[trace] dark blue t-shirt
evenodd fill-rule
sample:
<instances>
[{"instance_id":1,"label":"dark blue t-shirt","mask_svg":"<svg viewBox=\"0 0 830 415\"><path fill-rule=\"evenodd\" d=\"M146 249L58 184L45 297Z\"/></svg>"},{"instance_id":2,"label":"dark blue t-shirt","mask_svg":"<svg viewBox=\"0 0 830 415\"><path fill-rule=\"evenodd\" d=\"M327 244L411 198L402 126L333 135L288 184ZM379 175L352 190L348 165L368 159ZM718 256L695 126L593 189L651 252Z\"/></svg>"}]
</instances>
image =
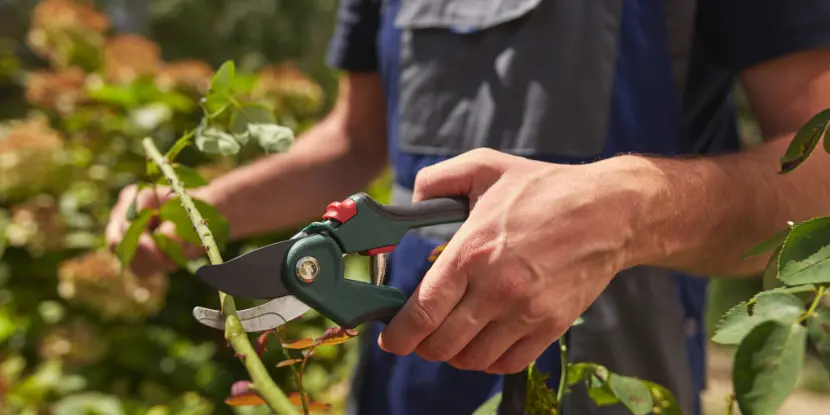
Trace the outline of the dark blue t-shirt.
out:
<instances>
[{"instance_id":1,"label":"dark blue t-shirt","mask_svg":"<svg viewBox=\"0 0 830 415\"><path fill-rule=\"evenodd\" d=\"M732 0L698 0L690 47L690 60L685 77L685 93L679 94L672 75L663 0L627 0L623 2L609 106L607 136L601 155L587 158L546 154L530 157L558 163L583 163L628 152L668 155L728 152L741 149L732 92L736 77L742 70L767 60L806 49L830 45L830 2L823 0L758 0L751 2ZM401 33L394 23L400 0L342 0L337 25L328 56L331 65L347 71L380 73L383 81L387 106L389 157L398 186L411 189L417 172L424 167L446 159L445 155L419 154L401 149L399 116ZM501 387L497 377L481 373L458 371L444 364L423 361L415 355L399 357L384 353L370 343L362 356L367 365L361 373L360 414L465 414ZM688 359L695 389L699 392L705 388L705 334L702 323L705 303L706 279L676 274L677 298L682 305L689 323L686 342ZM408 235L393 253L388 278L389 284L411 294L430 265L426 259L439 241ZM539 367L557 381L559 368L558 346L554 345L538 361ZM372 343L381 327L373 326L366 338ZM454 399L429 399L439 392Z\"/></svg>"}]
</instances>

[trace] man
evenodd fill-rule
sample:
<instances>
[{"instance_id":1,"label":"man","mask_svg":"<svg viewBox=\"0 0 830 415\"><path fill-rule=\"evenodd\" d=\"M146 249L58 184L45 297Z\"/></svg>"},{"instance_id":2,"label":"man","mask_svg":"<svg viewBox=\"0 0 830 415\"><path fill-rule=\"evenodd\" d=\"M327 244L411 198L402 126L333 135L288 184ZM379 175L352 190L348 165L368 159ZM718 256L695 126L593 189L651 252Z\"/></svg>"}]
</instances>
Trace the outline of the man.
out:
<instances>
[{"instance_id":1,"label":"man","mask_svg":"<svg viewBox=\"0 0 830 415\"><path fill-rule=\"evenodd\" d=\"M571 361L597 361L614 371L664 384L677 396L685 414L700 414L698 395L704 387L704 334L700 326L706 281L693 275L748 276L762 271L766 257L740 261L742 251L782 228L787 220L798 221L826 213L822 208L830 201L830 166L818 155L791 175L776 175L778 161L794 134L809 118L830 105L830 4L825 0L739 2L735 0L598 1L526 0L343 0L328 60L344 71L338 101L332 112L289 151L239 169L196 192L228 215L234 239L298 224L321 212L325 205L360 190L390 161L395 173L395 200L401 203L460 193L469 196L474 208L461 228L439 227L409 233L393 253L388 283L413 295L402 312L387 327L371 326L365 348L355 384L355 414L467 414L501 388L501 374L517 372L533 360L556 381L559 371L557 340L580 314L586 320L567 334ZM731 90L734 81L741 83L759 120L766 142L755 148L741 151ZM598 409L578 390L568 400L569 414L623 414L622 406ZM127 190L114 210L108 238L115 244L126 226L122 218L133 190ZM163 256L147 239L137 263L164 264ZM448 247L431 267L427 259L433 248L450 239ZM154 196L143 194L140 203L154 204Z\"/></svg>"}]
</instances>

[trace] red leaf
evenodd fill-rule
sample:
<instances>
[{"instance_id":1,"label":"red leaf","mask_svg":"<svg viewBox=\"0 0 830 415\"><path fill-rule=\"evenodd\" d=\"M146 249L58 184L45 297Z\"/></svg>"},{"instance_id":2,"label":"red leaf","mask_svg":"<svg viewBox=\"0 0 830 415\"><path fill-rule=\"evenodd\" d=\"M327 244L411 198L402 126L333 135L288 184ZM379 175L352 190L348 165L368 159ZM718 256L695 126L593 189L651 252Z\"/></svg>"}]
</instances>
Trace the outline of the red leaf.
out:
<instances>
[{"instance_id":1,"label":"red leaf","mask_svg":"<svg viewBox=\"0 0 830 415\"><path fill-rule=\"evenodd\" d=\"M330 404L319 402L315 402L310 400L307 393L306 395L306 399L309 411L327 411L331 409L332 405ZM300 394L297 392L293 392L288 395L289 401L296 406L302 407L302 404Z\"/></svg>"},{"instance_id":2,"label":"red leaf","mask_svg":"<svg viewBox=\"0 0 830 415\"><path fill-rule=\"evenodd\" d=\"M266 331L259 335L257 342L257 349L256 351L258 356L262 357L263 354L266 350L268 344L270 331Z\"/></svg>"},{"instance_id":3,"label":"red leaf","mask_svg":"<svg viewBox=\"0 0 830 415\"><path fill-rule=\"evenodd\" d=\"M276 367L279 368L279 367L283 367L302 362L303 360L304 359L294 358L296 359L291 359L282 361L278 363L277 363Z\"/></svg>"},{"instance_id":4,"label":"red leaf","mask_svg":"<svg viewBox=\"0 0 830 415\"><path fill-rule=\"evenodd\" d=\"M241 381L238 381L233 384L231 388L231 396L226 399L225 403L231 406L248 406L261 405L266 403L251 389L252 382L245 380Z\"/></svg>"},{"instance_id":5,"label":"red leaf","mask_svg":"<svg viewBox=\"0 0 830 415\"><path fill-rule=\"evenodd\" d=\"M309 338L293 341L282 345L284 348L293 349L304 349L315 345L315 340Z\"/></svg>"},{"instance_id":6,"label":"red leaf","mask_svg":"<svg viewBox=\"0 0 830 415\"><path fill-rule=\"evenodd\" d=\"M332 327L325 330L325 332L314 341L318 344L325 345L331 345L343 343L356 336L359 334L356 330L346 329L339 327Z\"/></svg>"}]
</instances>

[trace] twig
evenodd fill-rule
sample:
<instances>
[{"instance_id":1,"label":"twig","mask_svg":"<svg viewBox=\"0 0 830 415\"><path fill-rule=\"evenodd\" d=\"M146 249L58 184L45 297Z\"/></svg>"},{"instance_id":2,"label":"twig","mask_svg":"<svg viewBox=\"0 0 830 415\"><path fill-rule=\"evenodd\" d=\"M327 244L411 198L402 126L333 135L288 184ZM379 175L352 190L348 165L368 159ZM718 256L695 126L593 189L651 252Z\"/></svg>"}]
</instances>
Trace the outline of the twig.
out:
<instances>
[{"instance_id":1,"label":"twig","mask_svg":"<svg viewBox=\"0 0 830 415\"><path fill-rule=\"evenodd\" d=\"M225 332L225 338L236 352L242 359L257 393L276 414L297 414L295 407L271 378L251 343L236 315L234 298L220 291L219 295L223 313L226 317ZM157 165L168 182L178 196L180 201L197 232L205 248L211 264L221 264L223 260L213 236L209 228L169 162L156 147L151 138L147 137L143 139L142 143L148 157Z\"/></svg>"},{"instance_id":2,"label":"twig","mask_svg":"<svg viewBox=\"0 0 830 415\"><path fill-rule=\"evenodd\" d=\"M564 339L565 335L560 338L560 357L561 371L560 376L559 387L557 391L556 402L558 408L561 412L564 395L567 384L568 353L566 345Z\"/></svg>"},{"instance_id":3,"label":"twig","mask_svg":"<svg viewBox=\"0 0 830 415\"><path fill-rule=\"evenodd\" d=\"M302 372L305 367L305 362L311 352L305 356L302 363L302 367L300 371L297 370L294 364L289 365L292 372L294 376L301 399L302 406L304 415L309 415L309 410L302 379ZM279 341L280 341L282 352L286 360L291 360L293 359L290 354L286 348L282 346L283 342L282 336L280 332L277 332L277 336Z\"/></svg>"},{"instance_id":4,"label":"twig","mask_svg":"<svg viewBox=\"0 0 830 415\"><path fill-rule=\"evenodd\" d=\"M820 303L822 298L825 294L826 287L823 286L819 287L815 296L810 306L806 312L799 317L798 324L804 321L808 318L813 314Z\"/></svg>"}]
</instances>

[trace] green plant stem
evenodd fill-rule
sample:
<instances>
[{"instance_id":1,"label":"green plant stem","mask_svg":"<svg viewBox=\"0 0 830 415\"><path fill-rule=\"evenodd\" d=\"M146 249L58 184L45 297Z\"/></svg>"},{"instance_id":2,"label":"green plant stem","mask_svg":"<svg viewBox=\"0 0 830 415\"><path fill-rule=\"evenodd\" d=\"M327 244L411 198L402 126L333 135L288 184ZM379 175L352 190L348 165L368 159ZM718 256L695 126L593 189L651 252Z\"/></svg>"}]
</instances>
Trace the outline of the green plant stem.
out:
<instances>
[{"instance_id":1,"label":"green plant stem","mask_svg":"<svg viewBox=\"0 0 830 415\"><path fill-rule=\"evenodd\" d=\"M567 377L568 358L568 354L567 347L564 341L564 335L560 340L560 363L561 369L559 385L556 396L556 403L561 412L562 407L562 403L566 387Z\"/></svg>"},{"instance_id":2,"label":"green plant stem","mask_svg":"<svg viewBox=\"0 0 830 415\"><path fill-rule=\"evenodd\" d=\"M294 364L289 365L292 372L295 378L300 396L304 415L309 415L308 403L306 398L302 378L302 372L305 366L305 361L309 358L311 351L309 354L305 356L302 363L302 367L300 371L297 370ZM282 337L280 333L277 333L278 339L280 340L282 353L286 360L290 360L293 359L286 348L282 346Z\"/></svg>"},{"instance_id":3,"label":"green plant stem","mask_svg":"<svg viewBox=\"0 0 830 415\"><path fill-rule=\"evenodd\" d=\"M826 288L822 286L818 288L818 289L813 301L808 309L798 320L799 323L803 322L813 314L818 306L822 298L824 297Z\"/></svg>"},{"instance_id":4,"label":"green plant stem","mask_svg":"<svg viewBox=\"0 0 830 415\"><path fill-rule=\"evenodd\" d=\"M735 397L734 392L727 397L727 408L726 415L733 415L733 412L735 404Z\"/></svg>"},{"instance_id":5,"label":"green plant stem","mask_svg":"<svg viewBox=\"0 0 830 415\"><path fill-rule=\"evenodd\" d=\"M219 294L223 313L226 317L225 332L225 337L237 354L241 357L254 385L257 393L276 414L296 414L295 407L271 378L251 343L236 315L236 310L233 297L221 292ZM205 248L211 264L221 264L223 260L212 234L206 222L185 190L184 186L167 159L162 154L155 145L151 138L145 137L142 143L147 155L158 167L178 196L181 204L185 209Z\"/></svg>"}]
</instances>

